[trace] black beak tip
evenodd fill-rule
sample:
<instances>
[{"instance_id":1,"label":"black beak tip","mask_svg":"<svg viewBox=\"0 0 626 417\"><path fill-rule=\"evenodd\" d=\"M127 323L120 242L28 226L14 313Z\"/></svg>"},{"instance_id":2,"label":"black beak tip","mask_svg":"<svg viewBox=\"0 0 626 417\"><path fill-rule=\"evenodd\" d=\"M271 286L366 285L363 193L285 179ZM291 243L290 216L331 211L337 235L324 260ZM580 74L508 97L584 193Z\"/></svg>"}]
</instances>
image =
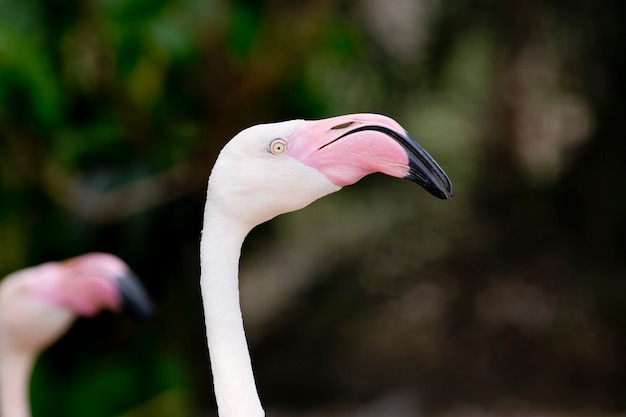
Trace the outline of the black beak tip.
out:
<instances>
[{"instance_id":1,"label":"black beak tip","mask_svg":"<svg viewBox=\"0 0 626 417\"><path fill-rule=\"evenodd\" d=\"M441 187L443 188L434 188L431 190L427 190L436 197L443 200L447 200L452 199L453 195L453 191L451 187L449 188L445 188Z\"/></svg>"},{"instance_id":2,"label":"black beak tip","mask_svg":"<svg viewBox=\"0 0 626 417\"><path fill-rule=\"evenodd\" d=\"M153 304L144 288L138 279L130 270L129 272L117 280L117 287L122 299L123 304L125 309L127 309L135 315L141 318L146 319L151 318L154 313L154 309Z\"/></svg>"},{"instance_id":3,"label":"black beak tip","mask_svg":"<svg viewBox=\"0 0 626 417\"><path fill-rule=\"evenodd\" d=\"M418 164L410 163L410 173L404 178L416 183L422 187L428 192L439 199L446 200L451 199L453 195L453 188L449 179L443 170L433 160L431 165Z\"/></svg>"},{"instance_id":4,"label":"black beak tip","mask_svg":"<svg viewBox=\"0 0 626 417\"><path fill-rule=\"evenodd\" d=\"M448 176L435 160L430 156L426 150L419 145L407 135L404 144L409 160L409 173L405 178L417 183L434 196L440 199L447 200L452 198L453 194L453 189L452 184Z\"/></svg>"},{"instance_id":5,"label":"black beak tip","mask_svg":"<svg viewBox=\"0 0 626 417\"><path fill-rule=\"evenodd\" d=\"M437 190L437 194L433 194L437 197L441 199L447 200L452 199L453 195L453 188L451 183L447 176L445 176L445 180L443 184L440 184L440 186Z\"/></svg>"}]
</instances>

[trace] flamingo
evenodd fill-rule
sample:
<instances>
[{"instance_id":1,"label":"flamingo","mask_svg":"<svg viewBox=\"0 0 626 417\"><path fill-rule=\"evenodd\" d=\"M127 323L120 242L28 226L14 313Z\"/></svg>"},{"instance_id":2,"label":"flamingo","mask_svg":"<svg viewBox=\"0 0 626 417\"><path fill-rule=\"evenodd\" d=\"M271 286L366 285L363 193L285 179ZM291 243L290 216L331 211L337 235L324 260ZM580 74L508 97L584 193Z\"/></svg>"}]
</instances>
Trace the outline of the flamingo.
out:
<instances>
[{"instance_id":1,"label":"flamingo","mask_svg":"<svg viewBox=\"0 0 626 417\"><path fill-rule=\"evenodd\" d=\"M318 120L294 120L253 126L242 131L229 141L220 152L209 176L200 249L201 267L200 282L210 363L212 368L214 391L220 417L260 417L265 415L256 387L240 309L238 282L238 266L242 243L249 232L256 226L281 214L301 209L319 198L355 183L368 174L379 172L395 177L408 179L420 185L438 198L449 199L452 195L452 185L446 174L426 151L414 141L396 121L386 116L374 114L353 114Z\"/></svg>"},{"instance_id":2,"label":"flamingo","mask_svg":"<svg viewBox=\"0 0 626 417\"><path fill-rule=\"evenodd\" d=\"M123 304L135 311L138 315L146 317L151 314L152 305L142 286L126 264L116 256L105 253L89 253L61 262L50 262L14 272L0 281L0 417L30 417L28 394L31 371L39 354L63 335L78 316L91 317L105 309L120 311Z\"/></svg>"}]
</instances>

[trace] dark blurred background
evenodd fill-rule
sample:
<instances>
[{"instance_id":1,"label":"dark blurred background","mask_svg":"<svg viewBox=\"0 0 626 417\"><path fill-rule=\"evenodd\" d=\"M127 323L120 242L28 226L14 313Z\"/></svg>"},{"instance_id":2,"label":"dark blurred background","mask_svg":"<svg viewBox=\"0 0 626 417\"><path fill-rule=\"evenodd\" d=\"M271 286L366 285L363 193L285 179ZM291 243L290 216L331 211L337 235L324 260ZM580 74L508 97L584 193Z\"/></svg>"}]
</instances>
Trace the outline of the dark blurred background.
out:
<instances>
[{"instance_id":1,"label":"dark blurred background","mask_svg":"<svg viewBox=\"0 0 626 417\"><path fill-rule=\"evenodd\" d=\"M219 150L238 131L253 124L295 118L313 119L357 112L381 112L398 120L439 162L454 182L454 199L440 202L410 182L374 175L305 209L257 227L245 243L241 268L242 303L259 390L269 416L610 416L626 411L626 295L625 94L626 3L621 0L590 1L488 0L233 1L213 0L0 0L0 276L27 266L91 251L109 251L125 259L142 279L158 307L152 322L111 314L77 322L67 336L43 355L34 372L32 392L34 416L216 416L199 296L198 248L207 176Z\"/></svg>"}]
</instances>

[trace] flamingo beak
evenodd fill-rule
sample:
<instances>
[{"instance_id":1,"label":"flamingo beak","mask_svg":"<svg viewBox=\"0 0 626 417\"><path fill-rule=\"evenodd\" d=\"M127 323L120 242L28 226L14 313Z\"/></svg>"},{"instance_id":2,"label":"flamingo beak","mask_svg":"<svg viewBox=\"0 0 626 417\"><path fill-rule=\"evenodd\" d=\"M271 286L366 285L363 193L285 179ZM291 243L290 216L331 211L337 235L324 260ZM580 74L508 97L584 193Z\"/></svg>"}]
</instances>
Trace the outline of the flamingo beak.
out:
<instances>
[{"instance_id":1,"label":"flamingo beak","mask_svg":"<svg viewBox=\"0 0 626 417\"><path fill-rule=\"evenodd\" d=\"M287 145L287 153L303 163L317 169L336 185L340 187L353 184L368 174L378 172L395 177L404 178L417 183L433 195L441 199L450 199L453 193L451 181L443 170L424 148L417 144L396 121L386 116L375 114L354 114L304 122L292 135Z\"/></svg>"},{"instance_id":2,"label":"flamingo beak","mask_svg":"<svg viewBox=\"0 0 626 417\"><path fill-rule=\"evenodd\" d=\"M128 271L116 281L116 286L121 296L124 307L129 309L133 313L142 318L150 318L153 313L153 305L147 293L136 276L132 272Z\"/></svg>"},{"instance_id":3,"label":"flamingo beak","mask_svg":"<svg viewBox=\"0 0 626 417\"><path fill-rule=\"evenodd\" d=\"M408 171L403 178L416 183L433 195L441 199L452 199L453 189L450 179L439 165L421 145L420 145L406 132L402 134L390 128L380 125L365 125L354 129L345 133L335 140L341 139L346 136L360 132L369 131L379 132L387 136L392 139L404 149L408 158Z\"/></svg>"}]
</instances>

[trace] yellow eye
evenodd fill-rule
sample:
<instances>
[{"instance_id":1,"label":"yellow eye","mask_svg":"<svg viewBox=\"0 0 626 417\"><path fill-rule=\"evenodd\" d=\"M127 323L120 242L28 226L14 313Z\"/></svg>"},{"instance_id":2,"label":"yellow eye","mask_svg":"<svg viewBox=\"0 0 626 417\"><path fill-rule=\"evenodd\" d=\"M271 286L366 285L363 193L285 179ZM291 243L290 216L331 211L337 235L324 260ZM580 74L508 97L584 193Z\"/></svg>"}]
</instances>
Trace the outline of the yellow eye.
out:
<instances>
[{"instance_id":1,"label":"yellow eye","mask_svg":"<svg viewBox=\"0 0 626 417\"><path fill-rule=\"evenodd\" d=\"M272 154L277 155L282 154L286 149L286 143L284 140L280 139L276 139L271 142L270 146L270 150Z\"/></svg>"}]
</instances>

